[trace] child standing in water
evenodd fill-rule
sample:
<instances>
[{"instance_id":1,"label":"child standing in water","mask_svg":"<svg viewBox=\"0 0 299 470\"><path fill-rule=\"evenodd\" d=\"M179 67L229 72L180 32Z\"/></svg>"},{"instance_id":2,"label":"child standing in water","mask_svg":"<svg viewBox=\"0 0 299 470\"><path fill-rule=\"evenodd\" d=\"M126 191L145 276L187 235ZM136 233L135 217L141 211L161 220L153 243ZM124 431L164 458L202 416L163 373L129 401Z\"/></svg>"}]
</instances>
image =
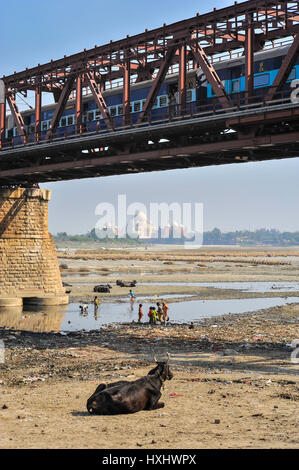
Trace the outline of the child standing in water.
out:
<instances>
[{"instance_id":1,"label":"child standing in water","mask_svg":"<svg viewBox=\"0 0 299 470\"><path fill-rule=\"evenodd\" d=\"M158 319L161 323L162 321L162 308L159 302L157 304L157 313Z\"/></svg>"},{"instance_id":2,"label":"child standing in water","mask_svg":"<svg viewBox=\"0 0 299 470\"><path fill-rule=\"evenodd\" d=\"M163 315L164 325L166 326L167 321L169 320L168 313L168 304L167 306L166 302L164 302L162 303Z\"/></svg>"},{"instance_id":3,"label":"child standing in water","mask_svg":"<svg viewBox=\"0 0 299 470\"><path fill-rule=\"evenodd\" d=\"M134 307L135 296L132 290L131 289L129 293L130 297L130 301L131 311L133 311Z\"/></svg>"},{"instance_id":4,"label":"child standing in water","mask_svg":"<svg viewBox=\"0 0 299 470\"><path fill-rule=\"evenodd\" d=\"M135 297L134 293L131 289L129 293L131 300L134 300L135 298Z\"/></svg>"},{"instance_id":5,"label":"child standing in water","mask_svg":"<svg viewBox=\"0 0 299 470\"><path fill-rule=\"evenodd\" d=\"M152 323L155 324L156 324L157 316L157 312L155 308L153 306L152 308Z\"/></svg>"},{"instance_id":6,"label":"child standing in water","mask_svg":"<svg viewBox=\"0 0 299 470\"><path fill-rule=\"evenodd\" d=\"M153 322L152 314L152 310L153 310L151 306L149 309L148 315L149 319L149 323L152 324Z\"/></svg>"},{"instance_id":7,"label":"child standing in water","mask_svg":"<svg viewBox=\"0 0 299 470\"><path fill-rule=\"evenodd\" d=\"M142 304L139 304L138 317L138 322L141 322L143 315L143 313Z\"/></svg>"}]
</instances>

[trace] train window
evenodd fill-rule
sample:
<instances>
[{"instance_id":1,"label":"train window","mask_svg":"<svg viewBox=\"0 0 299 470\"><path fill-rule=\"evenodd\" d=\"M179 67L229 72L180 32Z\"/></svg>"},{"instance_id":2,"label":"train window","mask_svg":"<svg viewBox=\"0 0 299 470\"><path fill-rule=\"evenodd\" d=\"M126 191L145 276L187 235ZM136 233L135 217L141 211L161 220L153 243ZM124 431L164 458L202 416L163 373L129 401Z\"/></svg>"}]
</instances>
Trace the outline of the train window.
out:
<instances>
[{"instance_id":1,"label":"train window","mask_svg":"<svg viewBox=\"0 0 299 470\"><path fill-rule=\"evenodd\" d=\"M70 116L68 116L67 119L67 125L69 126L74 124L74 116L72 115Z\"/></svg>"},{"instance_id":2,"label":"train window","mask_svg":"<svg viewBox=\"0 0 299 470\"><path fill-rule=\"evenodd\" d=\"M256 75L254 78L254 86L257 87L261 86L265 86L269 85L270 78L269 74L264 74L260 75Z\"/></svg>"},{"instance_id":3,"label":"train window","mask_svg":"<svg viewBox=\"0 0 299 470\"><path fill-rule=\"evenodd\" d=\"M240 92L240 80L234 80L233 82L232 80L232 85L231 92L234 93Z\"/></svg>"},{"instance_id":4,"label":"train window","mask_svg":"<svg viewBox=\"0 0 299 470\"><path fill-rule=\"evenodd\" d=\"M130 104L130 113L132 113L133 109L132 104Z\"/></svg>"},{"instance_id":5,"label":"train window","mask_svg":"<svg viewBox=\"0 0 299 470\"><path fill-rule=\"evenodd\" d=\"M118 115L122 115L123 113L123 105L119 105L118 108Z\"/></svg>"},{"instance_id":6,"label":"train window","mask_svg":"<svg viewBox=\"0 0 299 470\"><path fill-rule=\"evenodd\" d=\"M89 123L90 122L94 120L94 111L89 111L87 115L87 119Z\"/></svg>"},{"instance_id":7,"label":"train window","mask_svg":"<svg viewBox=\"0 0 299 470\"><path fill-rule=\"evenodd\" d=\"M43 121L42 124L42 131L44 131L48 129L48 125L47 121Z\"/></svg>"},{"instance_id":8,"label":"train window","mask_svg":"<svg viewBox=\"0 0 299 470\"><path fill-rule=\"evenodd\" d=\"M293 68L287 80L292 80L296 79L296 68Z\"/></svg>"},{"instance_id":9,"label":"train window","mask_svg":"<svg viewBox=\"0 0 299 470\"><path fill-rule=\"evenodd\" d=\"M241 76L242 72L241 66L236 66L238 67L234 67L230 69L231 75L231 79L233 80L239 78Z\"/></svg>"},{"instance_id":10,"label":"train window","mask_svg":"<svg viewBox=\"0 0 299 470\"><path fill-rule=\"evenodd\" d=\"M140 105L140 101L136 101L135 103L134 101L134 112L139 112L141 107Z\"/></svg>"},{"instance_id":11,"label":"train window","mask_svg":"<svg viewBox=\"0 0 299 470\"><path fill-rule=\"evenodd\" d=\"M117 109L114 105L113 107L110 107L110 113L111 117L113 117L117 115Z\"/></svg>"},{"instance_id":12,"label":"train window","mask_svg":"<svg viewBox=\"0 0 299 470\"><path fill-rule=\"evenodd\" d=\"M164 96L160 96L159 103L161 108L162 107L167 106L167 95L162 95Z\"/></svg>"},{"instance_id":13,"label":"train window","mask_svg":"<svg viewBox=\"0 0 299 470\"><path fill-rule=\"evenodd\" d=\"M28 126L30 125L31 117L31 116L24 116L23 120L24 118L24 123L27 127Z\"/></svg>"},{"instance_id":14,"label":"train window","mask_svg":"<svg viewBox=\"0 0 299 470\"><path fill-rule=\"evenodd\" d=\"M188 91L187 89L186 96L186 100L187 102L191 102L192 100L192 91L190 88Z\"/></svg>"},{"instance_id":15,"label":"train window","mask_svg":"<svg viewBox=\"0 0 299 470\"><path fill-rule=\"evenodd\" d=\"M65 127L67 122L65 117L63 117L62 119L61 117L60 123L60 127Z\"/></svg>"}]
</instances>

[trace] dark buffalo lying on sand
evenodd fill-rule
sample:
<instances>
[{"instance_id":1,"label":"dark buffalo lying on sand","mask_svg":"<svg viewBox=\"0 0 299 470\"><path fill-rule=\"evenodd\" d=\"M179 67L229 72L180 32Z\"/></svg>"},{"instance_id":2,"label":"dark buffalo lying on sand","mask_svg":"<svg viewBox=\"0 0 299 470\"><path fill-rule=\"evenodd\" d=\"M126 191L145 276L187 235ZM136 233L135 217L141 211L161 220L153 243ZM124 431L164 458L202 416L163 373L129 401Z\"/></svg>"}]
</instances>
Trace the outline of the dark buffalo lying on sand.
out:
<instances>
[{"instance_id":1,"label":"dark buffalo lying on sand","mask_svg":"<svg viewBox=\"0 0 299 470\"><path fill-rule=\"evenodd\" d=\"M160 390L164 382L173 378L173 375L169 367L169 355L167 361L163 362L157 362L156 367L149 371L148 375L132 382L128 381L122 381L106 384L100 384L95 391L87 401L87 409L90 414L107 415L123 414L134 413L143 410L152 410L164 407L164 403L158 401L162 395Z\"/></svg>"},{"instance_id":2,"label":"dark buffalo lying on sand","mask_svg":"<svg viewBox=\"0 0 299 470\"><path fill-rule=\"evenodd\" d=\"M117 285L121 287L135 287L137 283L137 281L136 280L132 281L127 281L118 280L116 281L116 285Z\"/></svg>"},{"instance_id":3,"label":"dark buffalo lying on sand","mask_svg":"<svg viewBox=\"0 0 299 470\"><path fill-rule=\"evenodd\" d=\"M96 285L94 288L94 292L105 292L103 293L107 292L110 293L110 288L111 290L112 286L108 284L103 284L99 285Z\"/></svg>"}]
</instances>

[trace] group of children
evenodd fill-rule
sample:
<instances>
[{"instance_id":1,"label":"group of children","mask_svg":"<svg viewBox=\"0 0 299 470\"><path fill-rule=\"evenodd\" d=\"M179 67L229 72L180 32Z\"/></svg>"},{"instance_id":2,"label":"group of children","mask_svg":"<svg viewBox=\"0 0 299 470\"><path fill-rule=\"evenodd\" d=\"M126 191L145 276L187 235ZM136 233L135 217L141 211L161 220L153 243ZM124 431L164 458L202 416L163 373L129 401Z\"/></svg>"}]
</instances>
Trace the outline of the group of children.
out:
<instances>
[{"instance_id":1,"label":"group of children","mask_svg":"<svg viewBox=\"0 0 299 470\"><path fill-rule=\"evenodd\" d=\"M169 320L168 311L169 308L166 302L157 302L157 307L151 306L149 308L148 316L150 324L156 324L158 320L161 324L163 322L165 326ZM140 323L143 317L143 305L139 303L138 318L138 322ZM96 313L100 304L100 301L96 295L93 302ZM130 290L130 297L131 303L134 303L135 296L132 290ZM88 307L87 306L80 306L82 313L86 312Z\"/></svg>"},{"instance_id":2,"label":"group of children","mask_svg":"<svg viewBox=\"0 0 299 470\"><path fill-rule=\"evenodd\" d=\"M162 302L162 306L158 301L157 305L157 308L153 306L150 307L148 312L149 322L151 324L156 324L158 320L160 323L164 322L164 326L169 321L168 310L168 306L166 302ZM143 305L139 303L138 318L138 322L141 322L143 315Z\"/></svg>"}]
</instances>

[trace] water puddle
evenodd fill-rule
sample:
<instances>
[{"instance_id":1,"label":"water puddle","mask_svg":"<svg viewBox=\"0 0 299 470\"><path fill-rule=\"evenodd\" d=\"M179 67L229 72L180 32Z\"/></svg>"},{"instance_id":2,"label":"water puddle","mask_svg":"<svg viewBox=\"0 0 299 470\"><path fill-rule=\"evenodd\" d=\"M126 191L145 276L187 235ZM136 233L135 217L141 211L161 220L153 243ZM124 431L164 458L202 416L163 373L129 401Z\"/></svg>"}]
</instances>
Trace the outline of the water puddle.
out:
<instances>
[{"instance_id":1,"label":"water puddle","mask_svg":"<svg viewBox=\"0 0 299 470\"><path fill-rule=\"evenodd\" d=\"M252 312L258 310L278 306L282 306L291 303L299 302L299 297L290 297L286 298L262 298L240 299L208 300L191 300L168 304L170 321L177 323L195 322L201 319L221 315L226 315L236 313ZM99 310L95 313L93 305L89 305L87 314L82 315L79 311L79 304L74 303L70 305L65 317L61 326L61 331L76 331L84 328L86 331L96 329L101 325L111 323L129 323L138 319L138 300L132 308L129 304L118 303L104 304L100 305ZM148 303L143 303L143 321L148 322L147 314L150 306L155 304L153 301Z\"/></svg>"},{"instance_id":2,"label":"water puddle","mask_svg":"<svg viewBox=\"0 0 299 470\"><path fill-rule=\"evenodd\" d=\"M243 292L251 292L262 293L279 291L288 292L294 292L299 291L299 282L289 282L284 282L141 282L136 285L167 286L188 286L209 287L217 289L230 289L239 290Z\"/></svg>"},{"instance_id":3,"label":"water puddle","mask_svg":"<svg viewBox=\"0 0 299 470\"><path fill-rule=\"evenodd\" d=\"M46 331L64 332L84 330L88 331L96 329L103 325L114 323L129 323L138 319L138 307L139 301L138 297L132 306L129 301L104 303L95 312L93 304L89 304L86 313L81 313L80 303L73 303L63 308L50 307L37 310L28 308L24 311L16 309L0 309L0 326L24 330L41 332ZM179 323L195 322L208 317L238 313L252 312L261 309L286 305L290 303L299 303L299 297L284 297L237 299L205 300L188 300L180 302L169 303L169 312L170 322ZM143 321L148 322L147 312L150 306L155 304L158 298L143 298Z\"/></svg>"},{"instance_id":4,"label":"water puddle","mask_svg":"<svg viewBox=\"0 0 299 470\"><path fill-rule=\"evenodd\" d=\"M268 292L299 292L299 282L294 281L292 282L288 281L274 282L272 281L262 282L222 282L157 282L137 282L137 286L161 286L166 287L170 286L195 287L205 287L217 289L239 290L243 292L267 293ZM102 275L95 276L94 274L88 274L85 276L89 278L93 276L95 281L90 283L91 279L86 282L82 281L72 281L71 284L78 286L84 284L84 286L90 285L94 285L98 283L105 283L101 277ZM71 277L71 275L67 275L62 277L64 278ZM130 275L130 280L134 279L134 277ZM109 284L114 287L114 283Z\"/></svg>"}]
</instances>

